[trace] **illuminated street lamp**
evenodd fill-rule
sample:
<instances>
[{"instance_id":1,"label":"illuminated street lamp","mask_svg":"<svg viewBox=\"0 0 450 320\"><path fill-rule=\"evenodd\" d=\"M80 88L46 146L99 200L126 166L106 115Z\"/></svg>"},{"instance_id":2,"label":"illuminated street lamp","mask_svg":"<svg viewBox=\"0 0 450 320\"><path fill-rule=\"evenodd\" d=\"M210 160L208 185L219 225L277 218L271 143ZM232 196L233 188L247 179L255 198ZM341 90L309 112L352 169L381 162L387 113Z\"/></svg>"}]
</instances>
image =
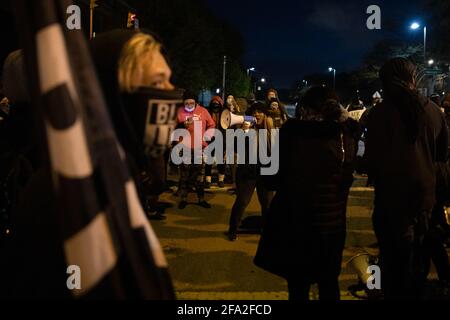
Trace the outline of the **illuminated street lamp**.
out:
<instances>
[{"instance_id":1,"label":"illuminated street lamp","mask_svg":"<svg viewBox=\"0 0 450 320\"><path fill-rule=\"evenodd\" d=\"M250 72L254 72L257 70L253 67L249 68L247 70L247 74L249 77L250 73Z\"/></svg>"},{"instance_id":2,"label":"illuminated street lamp","mask_svg":"<svg viewBox=\"0 0 450 320\"><path fill-rule=\"evenodd\" d=\"M424 41L423 45L424 49L424 61L426 61L426 50L427 32L427 28L425 25L423 28L424 37ZM417 30L421 28L421 26L418 22L414 22L410 25L410 29L413 30Z\"/></svg>"},{"instance_id":3,"label":"illuminated street lamp","mask_svg":"<svg viewBox=\"0 0 450 320\"><path fill-rule=\"evenodd\" d=\"M329 72L333 72L333 87L335 90L336 84L336 69L331 67L329 67L328 70Z\"/></svg>"},{"instance_id":4,"label":"illuminated street lamp","mask_svg":"<svg viewBox=\"0 0 450 320\"><path fill-rule=\"evenodd\" d=\"M410 28L413 30L418 30L416 29L420 28L420 24L416 22L415 22L413 23L412 23Z\"/></svg>"},{"instance_id":5,"label":"illuminated street lamp","mask_svg":"<svg viewBox=\"0 0 450 320\"><path fill-rule=\"evenodd\" d=\"M431 66L434 64L434 60L432 59L431 58L428 62L428 65Z\"/></svg>"},{"instance_id":6,"label":"illuminated street lamp","mask_svg":"<svg viewBox=\"0 0 450 320\"><path fill-rule=\"evenodd\" d=\"M255 92L257 91L261 91L262 89L260 85L257 84L260 83L265 84L266 82L266 78L261 78L261 79L257 81L256 80L254 84Z\"/></svg>"}]
</instances>

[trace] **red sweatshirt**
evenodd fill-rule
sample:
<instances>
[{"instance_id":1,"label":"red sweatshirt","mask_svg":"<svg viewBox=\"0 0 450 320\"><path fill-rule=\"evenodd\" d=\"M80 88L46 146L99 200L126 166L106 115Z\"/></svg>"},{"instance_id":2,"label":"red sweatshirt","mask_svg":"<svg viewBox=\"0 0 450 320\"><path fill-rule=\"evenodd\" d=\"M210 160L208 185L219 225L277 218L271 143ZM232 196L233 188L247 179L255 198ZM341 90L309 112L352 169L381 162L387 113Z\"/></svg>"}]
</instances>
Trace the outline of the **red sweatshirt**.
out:
<instances>
[{"instance_id":1,"label":"red sweatshirt","mask_svg":"<svg viewBox=\"0 0 450 320\"><path fill-rule=\"evenodd\" d=\"M184 107L181 107L178 112L178 123L183 124L191 119L192 119L192 123L186 128L189 132L191 136L191 149L194 149L194 141L197 140L198 145L201 145L203 149L208 145L203 138L205 132L209 129L215 128L215 123L209 113L203 106L197 105L193 112L186 111ZM200 134L194 135L194 131L195 123L201 123L201 131L199 130Z\"/></svg>"}]
</instances>

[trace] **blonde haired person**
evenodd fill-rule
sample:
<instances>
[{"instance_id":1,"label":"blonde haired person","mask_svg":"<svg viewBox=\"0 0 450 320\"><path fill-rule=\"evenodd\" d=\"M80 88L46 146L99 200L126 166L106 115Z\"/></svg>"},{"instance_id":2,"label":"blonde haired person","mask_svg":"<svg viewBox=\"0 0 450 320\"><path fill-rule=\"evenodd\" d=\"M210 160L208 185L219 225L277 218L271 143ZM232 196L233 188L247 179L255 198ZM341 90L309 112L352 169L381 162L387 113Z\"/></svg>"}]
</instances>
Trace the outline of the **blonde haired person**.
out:
<instances>
[{"instance_id":1,"label":"blonde haired person","mask_svg":"<svg viewBox=\"0 0 450 320\"><path fill-rule=\"evenodd\" d=\"M233 95L229 95L227 98L226 102L226 106L231 112L235 114L239 114L241 113L241 109L239 105Z\"/></svg>"},{"instance_id":2,"label":"blonde haired person","mask_svg":"<svg viewBox=\"0 0 450 320\"><path fill-rule=\"evenodd\" d=\"M176 90L170 80L172 73L165 56L162 44L155 35L147 33L128 30L114 30L98 35L91 43L92 54L114 126L119 140L129 159L141 197L144 207L150 218L160 220L164 219L163 210L158 204L158 197L165 189L166 178L167 148L171 131L176 126L176 110L178 106L173 105L173 100L182 103L182 90ZM168 114L164 123L156 123L156 114ZM167 105L171 106L170 113L164 112ZM155 100L159 103L148 103Z\"/></svg>"},{"instance_id":3,"label":"blonde haired person","mask_svg":"<svg viewBox=\"0 0 450 320\"><path fill-rule=\"evenodd\" d=\"M153 35L142 33L135 33L125 44L121 52L119 60L118 73L119 87L121 91L131 93L141 86L148 86L160 89L171 90L174 88L170 81L172 72L165 58L161 53L162 47L161 43L155 39Z\"/></svg>"}]
</instances>

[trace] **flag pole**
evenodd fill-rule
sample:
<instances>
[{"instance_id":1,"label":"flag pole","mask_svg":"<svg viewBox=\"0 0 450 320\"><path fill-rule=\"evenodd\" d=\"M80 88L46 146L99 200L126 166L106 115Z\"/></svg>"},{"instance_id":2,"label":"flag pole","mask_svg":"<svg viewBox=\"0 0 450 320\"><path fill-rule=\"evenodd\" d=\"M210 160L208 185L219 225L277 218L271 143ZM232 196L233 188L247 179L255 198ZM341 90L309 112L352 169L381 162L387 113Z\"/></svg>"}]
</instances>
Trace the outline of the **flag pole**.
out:
<instances>
[{"instance_id":1,"label":"flag pole","mask_svg":"<svg viewBox=\"0 0 450 320\"><path fill-rule=\"evenodd\" d=\"M90 3L90 29L89 36L90 34L90 39L92 39L93 31L93 13L94 5L93 7L94 3L93 0L91 0Z\"/></svg>"}]
</instances>

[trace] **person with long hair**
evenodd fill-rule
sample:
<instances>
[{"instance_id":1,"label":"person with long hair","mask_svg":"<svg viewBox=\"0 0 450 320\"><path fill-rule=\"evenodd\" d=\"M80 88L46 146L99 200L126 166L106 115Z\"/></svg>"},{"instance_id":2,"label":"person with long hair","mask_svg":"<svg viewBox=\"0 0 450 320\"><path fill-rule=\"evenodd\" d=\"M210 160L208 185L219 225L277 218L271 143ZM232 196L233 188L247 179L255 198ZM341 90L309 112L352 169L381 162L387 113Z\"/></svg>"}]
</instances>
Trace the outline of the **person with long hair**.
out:
<instances>
[{"instance_id":1,"label":"person with long hair","mask_svg":"<svg viewBox=\"0 0 450 320\"><path fill-rule=\"evenodd\" d=\"M279 129L289 118L289 116L283 104L280 100L278 95L278 91L272 88L267 91L266 98L265 102L268 108L268 114L273 120L275 128Z\"/></svg>"},{"instance_id":2,"label":"person with long hair","mask_svg":"<svg viewBox=\"0 0 450 320\"><path fill-rule=\"evenodd\" d=\"M360 131L358 123L349 117L348 112L339 104L337 96L332 89L321 87L314 87L309 90L301 101L304 111L301 119L290 119L280 131L280 164L278 173L271 184L276 191L262 234L255 259L256 265L287 280L290 300L308 300L311 284L318 283L320 300L340 300L339 278L346 235L346 212L348 195L352 182Z\"/></svg>"},{"instance_id":3,"label":"person with long hair","mask_svg":"<svg viewBox=\"0 0 450 320\"><path fill-rule=\"evenodd\" d=\"M231 111L232 113L236 114L240 114L241 112L241 108L237 102L233 95L229 95L227 98L225 107Z\"/></svg>"},{"instance_id":4,"label":"person with long hair","mask_svg":"<svg viewBox=\"0 0 450 320\"><path fill-rule=\"evenodd\" d=\"M416 65L404 58L394 58L386 63L380 70L380 79L383 86L384 98L383 102L374 107L369 115L366 142L366 154L369 173L374 180L375 192L374 212L372 219L379 246L384 295L388 299L400 299L421 298L423 284L421 275L424 271L423 255L424 249L423 241L428 228L430 215L435 203L435 189L436 182L435 163L447 161L448 134L443 114L436 105L420 95L416 86Z\"/></svg>"},{"instance_id":5,"label":"person with long hair","mask_svg":"<svg viewBox=\"0 0 450 320\"><path fill-rule=\"evenodd\" d=\"M284 110L282 105L281 104L276 98L272 98L269 103L268 108L269 106L268 115L273 119L275 128L279 129L288 120L288 116Z\"/></svg>"}]
</instances>

